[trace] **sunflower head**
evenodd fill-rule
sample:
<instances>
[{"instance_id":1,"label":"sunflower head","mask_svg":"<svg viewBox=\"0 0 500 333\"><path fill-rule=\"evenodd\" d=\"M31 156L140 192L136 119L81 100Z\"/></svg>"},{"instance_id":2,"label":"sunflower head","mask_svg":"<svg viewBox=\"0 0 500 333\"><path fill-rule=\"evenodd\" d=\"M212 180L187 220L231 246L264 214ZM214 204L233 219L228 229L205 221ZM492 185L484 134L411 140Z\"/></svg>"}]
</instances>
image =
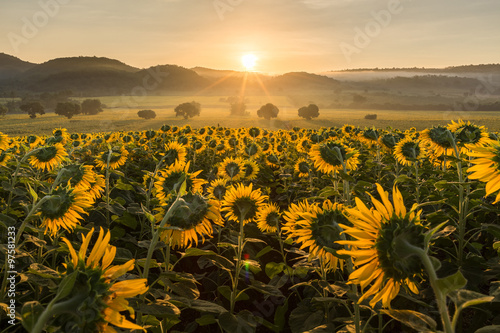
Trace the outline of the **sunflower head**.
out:
<instances>
[{"instance_id":1,"label":"sunflower head","mask_svg":"<svg viewBox=\"0 0 500 333\"><path fill-rule=\"evenodd\" d=\"M263 232L267 232L271 233L273 232L277 232L280 225L281 213L279 208L276 204L270 203L272 204L266 204L262 206L259 210L257 214L256 220L258 228Z\"/></svg>"},{"instance_id":2,"label":"sunflower head","mask_svg":"<svg viewBox=\"0 0 500 333\"><path fill-rule=\"evenodd\" d=\"M394 186L392 195L393 203L389 199L389 194L383 190L380 185L376 184L381 201L371 197L374 208L370 209L358 198L356 198L356 208L347 209L348 217L353 226L340 225L346 233L356 240L337 241L338 244L351 246L351 250L340 250L338 254L352 255L356 270L350 274L349 280L353 283L360 284L362 289L372 284L359 300L361 302L371 296L370 304L372 308L380 300L384 307L389 307L391 300L397 296L402 285L415 293L419 293L415 283L422 273L422 268L420 260L411 249L416 248L424 249L424 235L425 229L420 222L421 211L416 211L416 204L409 212L405 207L402 196L398 189Z\"/></svg>"},{"instance_id":3,"label":"sunflower head","mask_svg":"<svg viewBox=\"0 0 500 333\"><path fill-rule=\"evenodd\" d=\"M256 218L258 210L262 206L264 201L267 197L261 193L260 189L253 190L252 185L246 186L239 184L236 187L234 186L227 191L222 202L222 207L221 212L227 212L227 216L229 220L237 221L245 223L251 222Z\"/></svg>"},{"instance_id":4,"label":"sunflower head","mask_svg":"<svg viewBox=\"0 0 500 333\"><path fill-rule=\"evenodd\" d=\"M211 237L213 232L212 223L222 225L222 219L219 212L219 203L215 200L211 200L204 197L197 193L187 193L179 198L172 211L161 234L161 238L173 247L185 248L198 243L199 235L204 243L205 237ZM157 220L161 221L165 216L167 209L171 208L175 201L172 197L163 208L159 208L160 212L157 216Z\"/></svg>"},{"instance_id":5,"label":"sunflower head","mask_svg":"<svg viewBox=\"0 0 500 333\"><path fill-rule=\"evenodd\" d=\"M216 200L221 201L223 198L227 190L227 179L223 178L219 178L211 182L210 185L207 190L210 196L214 197Z\"/></svg>"},{"instance_id":6,"label":"sunflower head","mask_svg":"<svg viewBox=\"0 0 500 333\"><path fill-rule=\"evenodd\" d=\"M141 327L129 321L120 312L129 311L130 317L134 318L134 311L129 305L127 298L142 294L147 291L146 279L135 279L116 282L114 281L134 267L134 258L122 265L110 266L116 254L116 248L109 244L110 232L105 233L101 230L93 248L87 257L87 251L94 231L93 227L88 234L84 236L78 254L68 239L62 238L68 247L70 253L70 257L66 264L66 271L62 278L72 275L77 275L72 289L63 301L71 304L66 307L74 310L74 314L68 311L56 318L56 322L62 324L67 331L100 332L111 332L115 330L107 325L111 324L120 328L145 330Z\"/></svg>"},{"instance_id":7,"label":"sunflower head","mask_svg":"<svg viewBox=\"0 0 500 333\"><path fill-rule=\"evenodd\" d=\"M331 173L343 169L344 165L351 170L355 168L358 162L357 158L359 154L358 152L346 146L338 141L328 141L328 142L315 145L311 150L310 156L314 163L314 166L320 171L324 173Z\"/></svg>"},{"instance_id":8,"label":"sunflower head","mask_svg":"<svg viewBox=\"0 0 500 333\"><path fill-rule=\"evenodd\" d=\"M81 214L87 214L85 210L93 205L93 200L91 196L87 191L77 190L66 187L59 187L54 190L51 195L45 198L45 200L40 207L40 213L43 221L42 224L45 228L45 233L50 232L50 234L55 235L59 229L63 228L69 231L73 229L82 218Z\"/></svg>"},{"instance_id":9,"label":"sunflower head","mask_svg":"<svg viewBox=\"0 0 500 333\"><path fill-rule=\"evenodd\" d=\"M45 146L34 150L29 158L29 163L35 168L40 170L44 170L51 171L57 167L68 155L62 144L56 143L57 144Z\"/></svg>"},{"instance_id":10,"label":"sunflower head","mask_svg":"<svg viewBox=\"0 0 500 333\"><path fill-rule=\"evenodd\" d=\"M219 168L219 170L223 176L228 178L232 180L238 180L243 177L245 176L243 160L240 158L234 158L228 157L224 159Z\"/></svg>"},{"instance_id":11,"label":"sunflower head","mask_svg":"<svg viewBox=\"0 0 500 333\"><path fill-rule=\"evenodd\" d=\"M394 151L394 155L401 164L405 165L409 165L424 158L426 153L426 151L421 141L420 140L416 140L410 137L407 137L399 142L395 147Z\"/></svg>"},{"instance_id":12,"label":"sunflower head","mask_svg":"<svg viewBox=\"0 0 500 333\"><path fill-rule=\"evenodd\" d=\"M448 124L448 128L454 135L455 139L458 146L463 147L470 149L480 146L485 145L489 140L489 136L484 126L478 126L470 123L470 121L464 122L463 120L459 120L457 123L453 122L449 125Z\"/></svg>"},{"instance_id":13,"label":"sunflower head","mask_svg":"<svg viewBox=\"0 0 500 333\"><path fill-rule=\"evenodd\" d=\"M296 163L294 167L294 169L298 174L299 177L304 178L309 177L309 174L311 170L311 166L309 162L304 158L299 158Z\"/></svg>"}]
</instances>

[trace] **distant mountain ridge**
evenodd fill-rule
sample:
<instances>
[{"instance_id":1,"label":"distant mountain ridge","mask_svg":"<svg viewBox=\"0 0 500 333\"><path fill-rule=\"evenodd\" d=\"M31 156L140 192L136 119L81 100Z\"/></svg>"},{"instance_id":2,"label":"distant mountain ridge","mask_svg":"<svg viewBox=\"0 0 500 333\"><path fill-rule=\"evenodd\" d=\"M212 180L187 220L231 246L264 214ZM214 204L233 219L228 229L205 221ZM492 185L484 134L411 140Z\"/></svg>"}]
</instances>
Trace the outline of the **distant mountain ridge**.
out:
<instances>
[{"instance_id":1,"label":"distant mountain ridge","mask_svg":"<svg viewBox=\"0 0 500 333\"><path fill-rule=\"evenodd\" d=\"M439 78L403 80L396 77L404 74L408 77L427 75L459 75L472 77L471 73L500 73L500 64L473 65L449 67L442 69L401 68L385 69L364 69L340 71L334 71L318 74L303 72L293 72L274 76L262 73L231 70L220 70L201 67L195 67L190 69L175 65L160 65L147 68L137 68L126 64L118 60L103 57L85 56L52 59L40 64L31 63L0 52L0 94L13 91L31 93L52 92L70 90L77 95L89 96L152 94L197 93L227 95L236 95L241 93L243 88L247 94L274 93L281 94L285 93L294 94L309 90L328 92L337 91L341 88L352 89L352 80L344 80L344 76L357 77L366 73L379 73L388 77L370 77L370 79L389 79L395 81L373 81L379 87L383 86L393 89L401 83L410 88L426 89L434 85L440 86L454 84L458 87L465 89L478 85L476 81L463 81L457 82ZM358 85L362 84L360 79Z\"/></svg>"}]
</instances>

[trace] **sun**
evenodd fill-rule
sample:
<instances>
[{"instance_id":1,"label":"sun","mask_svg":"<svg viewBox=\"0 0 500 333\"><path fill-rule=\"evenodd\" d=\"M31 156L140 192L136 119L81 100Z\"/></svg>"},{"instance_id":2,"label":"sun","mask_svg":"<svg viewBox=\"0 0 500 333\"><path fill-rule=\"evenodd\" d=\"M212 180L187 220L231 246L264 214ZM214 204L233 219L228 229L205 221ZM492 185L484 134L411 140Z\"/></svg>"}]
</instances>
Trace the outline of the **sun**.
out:
<instances>
[{"instance_id":1,"label":"sun","mask_svg":"<svg viewBox=\"0 0 500 333\"><path fill-rule=\"evenodd\" d=\"M242 56L241 60L243 65L247 71L252 70L255 68L258 58L253 54L246 54Z\"/></svg>"}]
</instances>

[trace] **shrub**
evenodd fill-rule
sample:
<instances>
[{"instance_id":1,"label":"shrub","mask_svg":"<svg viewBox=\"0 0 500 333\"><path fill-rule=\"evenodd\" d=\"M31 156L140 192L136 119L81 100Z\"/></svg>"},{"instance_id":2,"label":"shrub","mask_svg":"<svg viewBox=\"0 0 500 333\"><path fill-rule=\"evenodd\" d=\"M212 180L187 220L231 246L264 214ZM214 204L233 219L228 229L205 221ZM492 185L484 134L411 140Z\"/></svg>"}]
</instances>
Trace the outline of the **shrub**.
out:
<instances>
[{"instance_id":1,"label":"shrub","mask_svg":"<svg viewBox=\"0 0 500 333\"><path fill-rule=\"evenodd\" d=\"M365 119L369 119L373 120L377 119L377 114L367 114L365 117Z\"/></svg>"},{"instance_id":2,"label":"shrub","mask_svg":"<svg viewBox=\"0 0 500 333\"><path fill-rule=\"evenodd\" d=\"M157 116L156 115L155 111L151 110L147 109L149 110L141 110L137 113L139 117L146 119L153 119Z\"/></svg>"}]
</instances>

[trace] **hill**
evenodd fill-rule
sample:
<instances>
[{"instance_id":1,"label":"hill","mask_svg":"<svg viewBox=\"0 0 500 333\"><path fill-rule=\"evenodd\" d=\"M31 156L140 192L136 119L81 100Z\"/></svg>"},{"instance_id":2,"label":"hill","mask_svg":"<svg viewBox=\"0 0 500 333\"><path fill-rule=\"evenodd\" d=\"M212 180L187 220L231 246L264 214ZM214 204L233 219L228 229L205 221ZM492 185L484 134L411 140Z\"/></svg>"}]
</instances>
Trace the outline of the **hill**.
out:
<instances>
[{"instance_id":1,"label":"hill","mask_svg":"<svg viewBox=\"0 0 500 333\"><path fill-rule=\"evenodd\" d=\"M36 66L36 64L24 61L18 58L4 53L0 53L0 81L7 80L13 78L26 71Z\"/></svg>"}]
</instances>

